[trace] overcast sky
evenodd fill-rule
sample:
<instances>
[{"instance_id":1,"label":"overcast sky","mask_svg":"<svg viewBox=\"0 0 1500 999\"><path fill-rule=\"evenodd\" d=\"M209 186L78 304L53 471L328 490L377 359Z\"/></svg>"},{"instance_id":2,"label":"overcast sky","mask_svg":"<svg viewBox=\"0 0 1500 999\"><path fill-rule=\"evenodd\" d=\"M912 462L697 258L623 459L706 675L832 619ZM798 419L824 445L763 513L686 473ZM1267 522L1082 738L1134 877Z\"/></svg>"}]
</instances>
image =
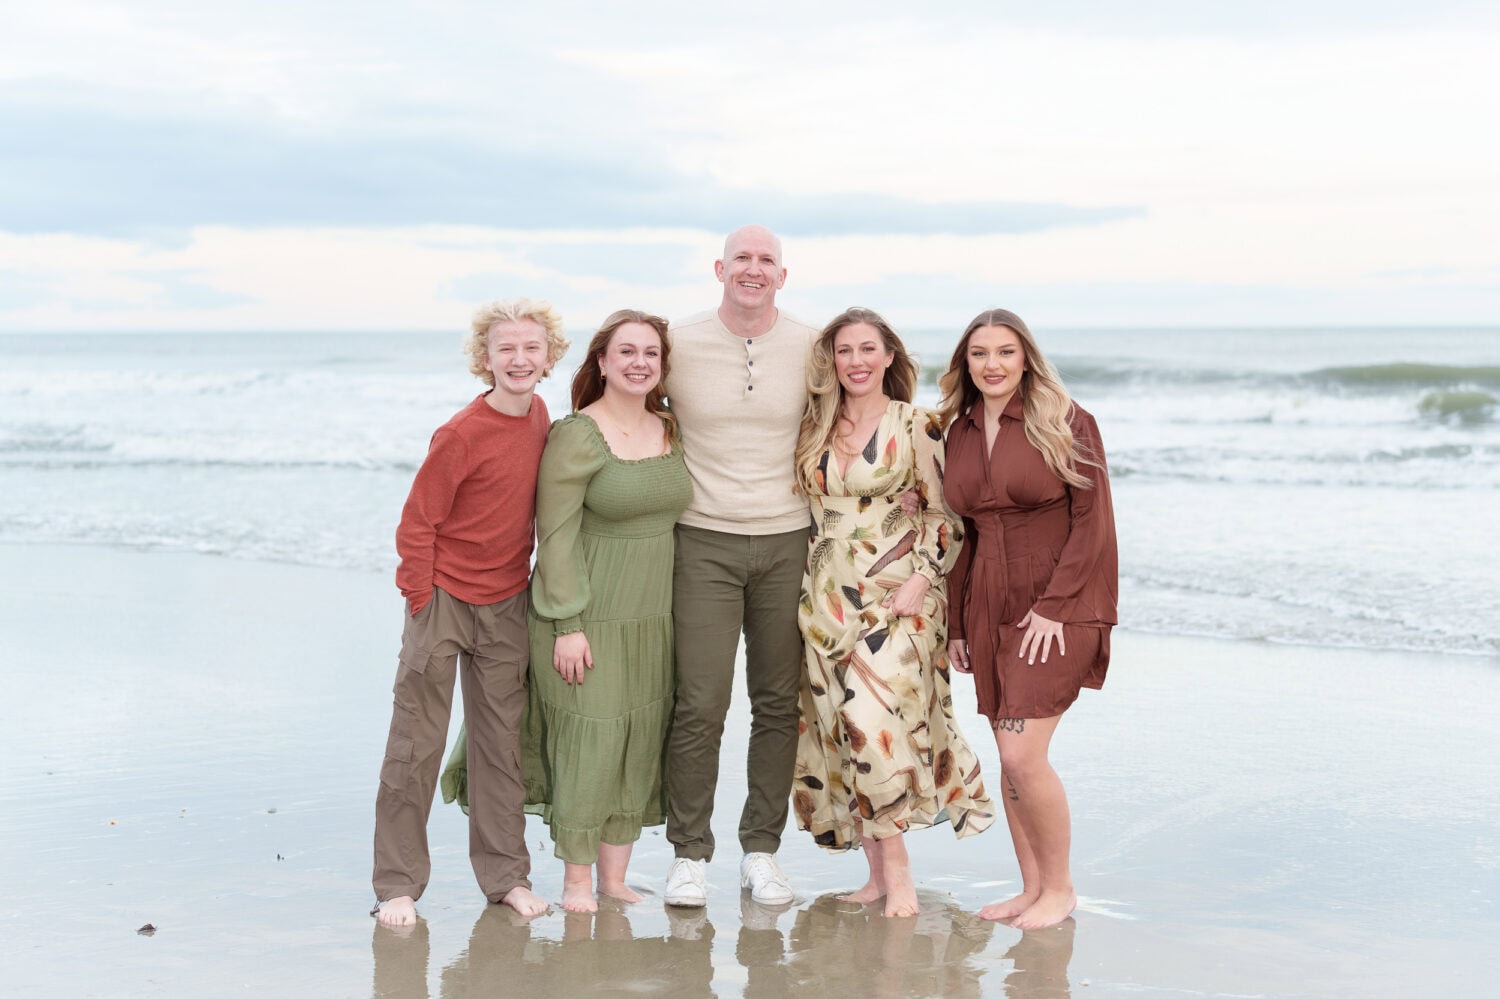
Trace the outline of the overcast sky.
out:
<instances>
[{"instance_id":1,"label":"overcast sky","mask_svg":"<svg viewBox=\"0 0 1500 999\"><path fill-rule=\"evenodd\" d=\"M853 303L880 309L899 326L958 326L986 306L1012 307L1036 326L1500 323L1500 14L1493 3L1328 2L939 3L931 14L908 2L733 5L425 2L0 2L0 330L461 329L478 302L515 293L551 298L578 331L623 305L679 316L717 303L712 267L726 230L755 220L783 233L790 274L781 304L814 323Z\"/></svg>"}]
</instances>

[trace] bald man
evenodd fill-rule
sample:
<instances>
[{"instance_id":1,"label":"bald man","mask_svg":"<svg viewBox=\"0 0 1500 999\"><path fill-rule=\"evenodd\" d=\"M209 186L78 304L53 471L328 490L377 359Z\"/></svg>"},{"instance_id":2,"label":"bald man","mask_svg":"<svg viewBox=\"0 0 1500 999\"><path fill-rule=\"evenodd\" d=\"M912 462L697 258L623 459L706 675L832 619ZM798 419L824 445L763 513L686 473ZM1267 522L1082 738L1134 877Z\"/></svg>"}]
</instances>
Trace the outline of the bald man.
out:
<instances>
[{"instance_id":1,"label":"bald man","mask_svg":"<svg viewBox=\"0 0 1500 999\"><path fill-rule=\"evenodd\" d=\"M752 721L747 764L748 794L740 820L741 883L758 903L777 904L792 902L793 893L775 857L786 822L796 749L802 642L797 623L797 607L806 557L810 519L806 500L793 491L793 456L806 395L806 364L817 330L779 311L775 300L787 277L780 240L767 228L750 224L730 234L714 270L723 290L719 307L675 323L671 329L671 369L666 388L680 427L695 497L677 525L674 588L676 699L669 746L667 835L676 852L664 899L670 906L705 906L705 866L715 852L711 821L719 767L719 750L733 685L736 651L743 632Z\"/></svg>"}]
</instances>

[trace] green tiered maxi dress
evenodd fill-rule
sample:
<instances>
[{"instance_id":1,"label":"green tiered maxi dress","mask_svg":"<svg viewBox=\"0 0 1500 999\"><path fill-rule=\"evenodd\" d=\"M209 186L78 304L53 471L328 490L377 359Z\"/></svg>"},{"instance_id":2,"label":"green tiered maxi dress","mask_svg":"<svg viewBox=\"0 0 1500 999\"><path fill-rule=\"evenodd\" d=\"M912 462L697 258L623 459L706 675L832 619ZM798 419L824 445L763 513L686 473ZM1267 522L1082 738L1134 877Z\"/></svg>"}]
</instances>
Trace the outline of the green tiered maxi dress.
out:
<instances>
[{"instance_id":1,"label":"green tiered maxi dress","mask_svg":"<svg viewBox=\"0 0 1500 999\"><path fill-rule=\"evenodd\" d=\"M530 586L528 699L521 741L528 811L540 815L549 826L556 856L569 863L595 863L600 841L620 846L636 841L643 827L665 822L664 752L674 691L672 593L675 522L692 497L692 487L679 444L663 456L634 460L616 458L592 418L577 412L553 424L541 463L537 495L537 562ZM554 637L582 630L588 638L594 665L581 684L568 685L553 666ZM461 733L442 777L443 796L466 807L466 733Z\"/></svg>"}]
</instances>

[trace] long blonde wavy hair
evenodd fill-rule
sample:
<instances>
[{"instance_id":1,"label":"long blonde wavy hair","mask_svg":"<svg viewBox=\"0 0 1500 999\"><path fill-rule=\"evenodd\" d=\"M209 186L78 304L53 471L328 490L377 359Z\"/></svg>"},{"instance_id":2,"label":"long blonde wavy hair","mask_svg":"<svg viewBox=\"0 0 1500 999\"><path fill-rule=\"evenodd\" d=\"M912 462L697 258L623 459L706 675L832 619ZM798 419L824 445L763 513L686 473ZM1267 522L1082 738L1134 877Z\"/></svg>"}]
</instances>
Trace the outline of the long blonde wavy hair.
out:
<instances>
[{"instance_id":1,"label":"long blonde wavy hair","mask_svg":"<svg viewBox=\"0 0 1500 999\"><path fill-rule=\"evenodd\" d=\"M1091 489L1092 483L1079 470L1079 466L1099 466L1099 460L1073 437L1069 422L1074 404L1056 370L1046 359L1025 322L1013 312L1003 309L990 309L977 315L967 326L953 354L949 367L938 382L942 394L938 416L944 429L982 400L982 395L969 373L967 352L974 331L985 327L998 326L1012 329L1021 343L1025 365L1018 389L1023 405L1026 438L1042 455L1050 470L1071 487Z\"/></svg>"},{"instance_id":2,"label":"long blonde wavy hair","mask_svg":"<svg viewBox=\"0 0 1500 999\"><path fill-rule=\"evenodd\" d=\"M845 392L838 380L834 358L834 340L843 329L858 323L868 324L878 331L886 351L893 355L893 362L885 371L881 388L890 399L906 402L913 400L919 370L894 330L877 312L859 307L851 307L838 315L826 325L813 345L807 368L808 397L801 423L795 455L797 491L805 493L815 486L814 474L822 454L833 444Z\"/></svg>"}]
</instances>

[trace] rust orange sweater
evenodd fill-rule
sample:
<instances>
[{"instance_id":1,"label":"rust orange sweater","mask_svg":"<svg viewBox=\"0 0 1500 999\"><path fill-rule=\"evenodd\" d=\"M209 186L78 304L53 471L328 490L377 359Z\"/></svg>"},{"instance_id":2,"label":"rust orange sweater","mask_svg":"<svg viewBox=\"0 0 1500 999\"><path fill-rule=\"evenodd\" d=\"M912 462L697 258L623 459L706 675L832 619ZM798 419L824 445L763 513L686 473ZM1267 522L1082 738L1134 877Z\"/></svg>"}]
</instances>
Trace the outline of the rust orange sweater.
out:
<instances>
[{"instance_id":1,"label":"rust orange sweater","mask_svg":"<svg viewBox=\"0 0 1500 999\"><path fill-rule=\"evenodd\" d=\"M434 585L468 604L491 604L519 593L527 586L534 533L535 492L539 462L549 427L547 408L541 398L533 396L529 413L521 418L502 414L489 405L484 392L434 433L427 455L415 477L396 532L396 547L401 560L395 578L413 616L429 603Z\"/></svg>"}]
</instances>

